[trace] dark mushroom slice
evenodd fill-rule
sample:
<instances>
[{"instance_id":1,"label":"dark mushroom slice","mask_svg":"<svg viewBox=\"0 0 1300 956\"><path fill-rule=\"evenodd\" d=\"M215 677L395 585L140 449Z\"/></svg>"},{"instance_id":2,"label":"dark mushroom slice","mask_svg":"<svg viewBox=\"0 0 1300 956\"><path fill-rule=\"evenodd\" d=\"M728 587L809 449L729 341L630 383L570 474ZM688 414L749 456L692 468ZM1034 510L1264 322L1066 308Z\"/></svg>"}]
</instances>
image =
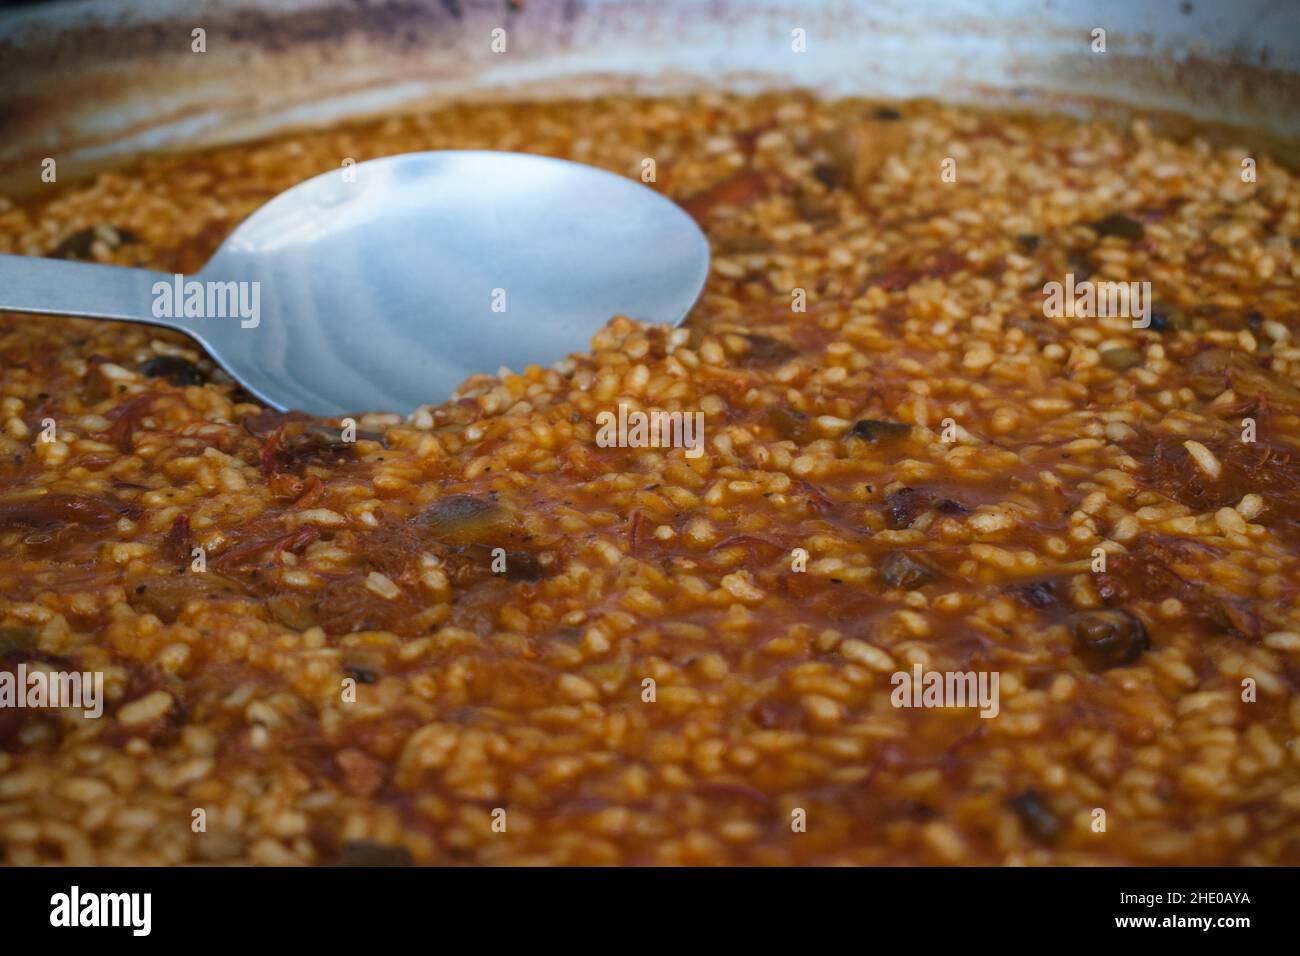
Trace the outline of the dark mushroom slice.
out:
<instances>
[{"instance_id":1,"label":"dark mushroom slice","mask_svg":"<svg viewBox=\"0 0 1300 956\"><path fill-rule=\"evenodd\" d=\"M217 572L209 570L203 573L132 578L127 581L127 599L132 608L139 612L152 614L165 623L172 624L182 617L191 602L227 598L238 599L246 596L248 592L242 584Z\"/></svg>"},{"instance_id":2,"label":"dark mushroom slice","mask_svg":"<svg viewBox=\"0 0 1300 956\"><path fill-rule=\"evenodd\" d=\"M208 376L197 365L179 357L168 355L158 355L142 363L139 370L142 374L152 378L165 378L170 384L180 387L202 385L208 381Z\"/></svg>"},{"instance_id":3,"label":"dark mushroom slice","mask_svg":"<svg viewBox=\"0 0 1300 956\"><path fill-rule=\"evenodd\" d=\"M816 229L824 229L835 225L839 219L839 214L835 207L821 197L808 192L801 192L795 199L796 212L801 220L812 225Z\"/></svg>"},{"instance_id":4,"label":"dark mushroom slice","mask_svg":"<svg viewBox=\"0 0 1300 956\"><path fill-rule=\"evenodd\" d=\"M839 170L838 183L862 197L878 176L880 171L890 156L902 152L912 136L907 124L893 122L873 123L868 116L858 116L839 123L816 138L815 147L818 160L834 166Z\"/></svg>"},{"instance_id":5,"label":"dark mushroom slice","mask_svg":"<svg viewBox=\"0 0 1300 956\"><path fill-rule=\"evenodd\" d=\"M821 162L814 165L813 170L813 177L829 191L834 190L840 186L843 178L840 167L830 163Z\"/></svg>"},{"instance_id":6,"label":"dark mushroom slice","mask_svg":"<svg viewBox=\"0 0 1300 956\"><path fill-rule=\"evenodd\" d=\"M545 568L537 556L531 552L510 550L501 547L501 554L497 554L497 548L481 543L473 543L452 548L452 554L461 559L471 568L489 571L493 575L507 580L532 583L541 580L545 574ZM502 559L504 566L502 570L497 570L498 558Z\"/></svg>"},{"instance_id":7,"label":"dark mushroom slice","mask_svg":"<svg viewBox=\"0 0 1300 956\"><path fill-rule=\"evenodd\" d=\"M901 487L890 492L885 496L886 514L890 527L894 529L904 529L909 527L932 506L932 496L926 491L909 487Z\"/></svg>"},{"instance_id":8,"label":"dark mushroom slice","mask_svg":"<svg viewBox=\"0 0 1300 956\"><path fill-rule=\"evenodd\" d=\"M1105 349L1099 353L1099 358L1102 364L1115 371L1120 372L1143 365L1144 355L1140 350L1124 347Z\"/></svg>"},{"instance_id":9,"label":"dark mushroom slice","mask_svg":"<svg viewBox=\"0 0 1300 956\"><path fill-rule=\"evenodd\" d=\"M1062 822L1041 794L1037 790L1029 789L1011 798L1009 804L1016 814L1021 824L1032 837L1042 843L1050 844L1056 841L1063 829Z\"/></svg>"},{"instance_id":10,"label":"dark mushroom slice","mask_svg":"<svg viewBox=\"0 0 1300 956\"><path fill-rule=\"evenodd\" d=\"M454 546L478 543L491 543L513 533L518 528L518 520L510 510L493 501L465 494L454 494L436 501L415 520L443 543Z\"/></svg>"},{"instance_id":11,"label":"dark mushroom slice","mask_svg":"<svg viewBox=\"0 0 1300 956\"><path fill-rule=\"evenodd\" d=\"M71 260L94 260L93 250L96 243L100 243L110 251L115 250L123 245L140 241L137 236L126 230L107 224L97 224L78 231L62 240L47 256L51 258Z\"/></svg>"},{"instance_id":12,"label":"dark mushroom slice","mask_svg":"<svg viewBox=\"0 0 1300 956\"><path fill-rule=\"evenodd\" d=\"M355 460L357 455L356 442L343 441L343 429L315 422L290 421L278 430L271 433L265 442L260 455L263 471L269 475L282 473L302 477L309 466L333 467Z\"/></svg>"},{"instance_id":13,"label":"dark mushroom slice","mask_svg":"<svg viewBox=\"0 0 1300 956\"><path fill-rule=\"evenodd\" d=\"M1098 271L1098 263L1088 250L1072 249L1066 255L1066 263L1069 270L1075 277L1077 282L1086 281Z\"/></svg>"},{"instance_id":14,"label":"dark mushroom slice","mask_svg":"<svg viewBox=\"0 0 1300 956\"><path fill-rule=\"evenodd\" d=\"M1054 581L1041 580L1012 586L1008 590L1011 595L1028 606L1041 610L1052 608L1061 602Z\"/></svg>"},{"instance_id":15,"label":"dark mushroom slice","mask_svg":"<svg viewBox=\"0 0 1300 956\"><path fill-rule=\"evenodd\" d=\"M1067 619L1066 625L1075 642L1076 653L1094 670L1103 670L1134 663L1150 645L1150 641L1141 619L1125 609L1111 608L1077 612Z\"/></svg>"},{"instance_id":16,"label":"dark mushroom slice","mask_svg":"<svg viewBox=\"0 0 1300 956\"><path fill-rule=\"evenodd\" d=\"M1178 307L1166 304L1157 303L1152 311L1148 328L1156 332L1183 331L1191 330L1193 326L1192 320L1185 311Z\"/></svg>"},{"instance_id":17,"label":"dark mushroom slice","mask_svg":"<svg viewBox=\"0 0 1300 956\"><path fill-rule=\"evenodd\" d=\"M912 427L905 424L882 420L863 419L856 422L848 432L848 437L857 438L872 443L882 443L901 439L911 434Z\"/></svg>"},{"instance_id":18,"label":"dark mushroom slice","mask_svg":"<svg viewBox=\"0 0 1300 956\"><path fill-rule=\"evenodd\" d=\"M738 232L723 232L714 234L713 240L718 252L725 255L735 255L765 253L773 250L773 243L765 237L748 233Z\"/></svg>"},{"instance_id":19,"label":"dark mushroom slice","mask_svg":"<svg viewBox=\"0 0 1300 956\"><path fill-rule=\"evenodd\" d=\"M1300 390L1280 374L1261 365L1249 354L1232 349L1212 348L1198 353L1185 367L1193 392L1203 399L1211 399L1230 387L1239 395L1295 408L1300 406Z\"/></svg>"},{"instance_id":20,"label":"dark mushroom slice","mask_svg":"<svg viewBox=\"0 0 1300 956\"><path fill-rule=\"evenodd\" d=\"M799 411L781 406L771 406L766 413L766 419L780 438L791 441L799 445L807 444L815 438L809 416Z\"/></svg>"},{"instance_id":21,"label":"dark mushroom slice","mask_svg":"<svg viewBox=\"0 0 1300 956\"><path fill-rule=\"evenodd\" d=\"M352 663L353 664L345 664L344 669L348 676L355 680L359 684L364 684L368 685L375 684L379 679L379 672L373 668L364 665Z\"/></svg>"},{"instance_id":22,"label":"dark mushroom slice","mask_svg":"<svg viewBox=\"0 0 1300 956\"><path fill-rule=\"evenodd\" d=\"M1128 216L1118 213L1114 213L1088 224L1101 237L1113 236L1132 241L1139 241L1145 237L1145 228L1141 222Z\"/></svg>"},{"instance_id":23,"label":"dark mushroom slice","mask_svg":"<svg viewBox=\"0 0 1300 956\"><path fill-rule=\"evenodd\" d=\"M28 653L36 650L38 638L38 630L31 627L13 626L11 627L0 627L0 659L9 654Z\"/></svg>"},{"instance_id":24,"label":"dark mushroom slice","mask_svg":"<svg viewBox=\"0 0 1300 956\"><path fill-rule=\"evenodd\" d=\"M936 571L927 564L905 552L891 552L882 559L879 568L882 579L891 587L912 590L923 586L937 579Z\"/></svg>"},{"instance_id":25,"label":"dark mushroom slice","mask_svg":"<svg viewBox=\"0 0 1300 956\"><path fill-rule=\"evenodd\" d=\"M533 583L541 580L545 573L545 569L536 556L528 552L514 551L506 551L506 568L504 575L508 580Z\"/></svg>"},{"instance_id":26,"label":"dark mushroom slice","mask_svg":"<svg viewBox=\"0 0 1300 956\"><path fill-rule=\"evenodd\" d=\"M1197 353L1184 367L1184 373L1194 393L1199 397L1206 400L1212 399L1231 386L1231 369L1234 362L1234 353L1229 350L1220 348L1211 348Z\"/></svg>"},{"instance_id":27,"label":"dark mushroom slice","mask_svg":"<svg viewBox=\"0 0 1300 956\"><path fill-rule=\"evenodd\" d=\"M798 350L789 344L773 337L756 334L746 334L742 337L749 343L744 357L750 362L758 364L779 364L787 362L799 355Z\"/></svg>"}]
</instances>

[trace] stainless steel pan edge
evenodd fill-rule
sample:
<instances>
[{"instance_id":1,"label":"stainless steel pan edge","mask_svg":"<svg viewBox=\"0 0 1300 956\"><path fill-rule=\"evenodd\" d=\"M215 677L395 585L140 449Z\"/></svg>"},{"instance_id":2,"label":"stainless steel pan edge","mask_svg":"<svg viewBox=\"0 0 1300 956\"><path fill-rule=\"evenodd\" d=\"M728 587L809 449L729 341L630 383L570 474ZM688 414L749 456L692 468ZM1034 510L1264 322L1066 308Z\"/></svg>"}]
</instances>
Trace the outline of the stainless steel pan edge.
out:
<instances>
[{"instance_id":1,"label":"stainless steel pan edge","mask_svg":"<svg viewBox=\"0 0 1300 956\"><path fill-rule=\"evenodd\" d=\"M0 13L0 193L16 196L39 190L42 158L58 158L60 181L78 179L145 153L243 141L290 129L433 105L450 99L588 96L614 92L657 94L709 89L756 90L797 86L830 95L936 99L1059 108L1099 103L1181 114L1247 131L1267 143L1300 141L1300 4L1279 0L930 0L801 0L657 0L277 0L132 0L65 0ZM1093 51L1093 30L1106 30L1106 52ZM206 52L193 52L194 30L203 30ZM796 31L803 31L807 52L794 52Z\"/></svg>"}]
</instances>

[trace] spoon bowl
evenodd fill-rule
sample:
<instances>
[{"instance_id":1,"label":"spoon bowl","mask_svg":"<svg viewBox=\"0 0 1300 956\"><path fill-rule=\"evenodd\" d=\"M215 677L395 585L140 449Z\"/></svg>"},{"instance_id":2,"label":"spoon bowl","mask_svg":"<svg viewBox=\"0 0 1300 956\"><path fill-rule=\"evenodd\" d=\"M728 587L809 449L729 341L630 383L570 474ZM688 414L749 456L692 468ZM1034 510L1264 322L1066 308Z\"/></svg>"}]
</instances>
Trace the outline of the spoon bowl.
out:
<instances>
[{"instance_id":1,"label":"spoon bowl","mask_svg":"<svg viewBox=\"0 0 1300 956\"><path fill-rule=\"evenodd\" d=\"M634 180L573 162L532 155L483 151L446 151L397 155L344 167L303 182L275 198L242 222L196 275L181 277L134 269L0 255L0 309L151 322L187 332L249 392L276 409L298 409L324 416L371 411L409 413L422 404L444 401L473 372L549 364L588 346L592 335L614 315L673 325L683 320L702 289L709 267L708 243L693 220L675 204Z\"/></svg>"}]
</instances>

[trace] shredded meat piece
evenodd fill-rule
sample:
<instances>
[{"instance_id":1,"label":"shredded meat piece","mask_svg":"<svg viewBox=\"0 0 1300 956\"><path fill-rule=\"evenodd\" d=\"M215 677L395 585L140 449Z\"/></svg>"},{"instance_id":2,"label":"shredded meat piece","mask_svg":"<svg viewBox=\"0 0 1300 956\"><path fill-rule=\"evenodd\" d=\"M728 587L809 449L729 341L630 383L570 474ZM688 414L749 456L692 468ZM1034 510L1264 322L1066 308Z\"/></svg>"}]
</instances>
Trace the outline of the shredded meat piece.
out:
<instances>
[{"instance_id":1,"label":"shredded meat piece","mask_svg":"<svg viewBox=\"0 0 1300 956\"><path fill-rule=\"evenodd\" d=\"M210 562L212 566L221 569L234 569L246 566L264 552L271 551L277 554L286 551L297 553L319 538L321 533L318 527L311 525L306 525L290 532L253 537L245 537L243 532L234 535L235 543L219 552Z\"/></svg>"},{"instance_id":2,"label":"shredded meat piece","mask_svg":"<svg viewBox=\"0 0 1300 956\"><path fill-rule=\"evenodd\" d=\"M708 218L717 207L746 208L772 192L774 184L770 175L751 169L745 169L684 200L681 205L690 215L698 220Z\"/></svg>"},{"instance_id":3,"label":"shredded meat piece","mask_svg":"<svg viewBox=\"0 0 1300 956\"><path fill-rule=\"evenodd\" d=\"M1246 494L1259 494L1265 501L1265 511L1257 520L1283 540L1294 543L1300 540L1300 462L1292 451L1264 441L1243 442L1230 438L1206 438L1201 441L1223 465L1218 479L1211 479L1195 462L1184 446L1182 437L1158 437L1146 433L1125 448L1141 464L1136 476L1141 484L1201 513L1237 505Z\"/></svg>"},{"instance_id":4,"label":"shredded meat piece","mask_svg":"<svg viewBox=\"0 0 1300 956\"><path fill-rule=\"evenodd\" d=\"M1096 575L1098 592L1109 606L1123 605L1140 600L1157 602L1175 597L1187 607L1195 620L1213 629L1227 632L1240 637L1255 638L1259 636L1261 622L1246 602L1215 595L1206 586L1188 581L1172 567L1189 561L1192 547L1177 540L1152 534L1140 535L1126 554L1110 556L1106 571Z\"/></svg>"},{"instance_id":5,"label":"shredded meat piece","mask_svg":"<svg viewBox=\"0 0 1300 956\"><path fill-rule=\"evenodd\" d=\"M66 524L86 526L101 526L113 524L121 517L139 517L139 507L100 496L80 495L51 492L43 495L9 499L0 501L0 528L19 526L43 528Z\"/></svg>"}]
</instances>

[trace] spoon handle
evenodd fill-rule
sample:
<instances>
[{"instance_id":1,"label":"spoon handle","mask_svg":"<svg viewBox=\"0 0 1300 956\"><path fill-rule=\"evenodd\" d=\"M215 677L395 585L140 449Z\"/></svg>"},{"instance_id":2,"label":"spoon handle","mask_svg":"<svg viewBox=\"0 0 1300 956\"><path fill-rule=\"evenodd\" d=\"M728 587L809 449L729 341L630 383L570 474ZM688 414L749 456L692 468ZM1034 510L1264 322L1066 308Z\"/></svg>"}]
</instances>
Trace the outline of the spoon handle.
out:
<instances>
[{"instance_id":1,"label":"spoon handle","mask_svg":"<svg viewBox=\"0 0 1300 956\"><path fill-rule=\"evenodd\" d=\"M0 255L0 310L141 322L182 329L181 321L156 316L152 308L154 283L171 281L169 276L149 270L17 255Z\"/></svg>"}]
</instances>

